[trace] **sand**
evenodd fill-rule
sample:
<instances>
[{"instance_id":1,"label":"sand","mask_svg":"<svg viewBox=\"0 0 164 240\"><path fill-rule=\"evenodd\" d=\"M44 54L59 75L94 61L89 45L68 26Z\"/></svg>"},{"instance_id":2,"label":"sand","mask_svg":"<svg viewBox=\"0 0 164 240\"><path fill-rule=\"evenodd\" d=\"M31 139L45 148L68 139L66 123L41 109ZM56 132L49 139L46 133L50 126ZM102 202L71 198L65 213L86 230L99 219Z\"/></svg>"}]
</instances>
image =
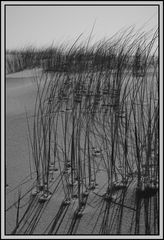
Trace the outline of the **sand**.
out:
<instances>
[{"instance_id":1,"label":"sand","mask_svg":"<svg viewBox=\"0 0 164 240\"><path fill-rule=\"evenodd\" d=\"M149 225L151 235L152 234L157 234L157 229L153 228L154 219L152 216L148 222L145 219L146 205L154 204L152 203L157 200L153 197L150 202L142 201L142 208L139 208L136 204L134 190L135 181L132 182L125 197L124 204L127 207L120 206L123 193L119 192L115 201L120 204L113 203L110 205L103 200L102 196L105 190L98 186L96 190L90 193L87 206L85 210L82 218L73 222L73 215L77 205L77 200L72 200L71 205L64 208L59 217L56 225L53 230L52 225L55 221L55 217L64 198L62 187L62 183L58 172L57 172L51 188L54 193L48 203L44 204L38 203L38 198L31 199L30 193L25 196L21 202L20 218L22 216L31 200L31 208L26 222L22 226L18 234L56 234L83 234L145 234L146 225ZM35 180L34 175L31 176L30 168L34 170L30 147L27 140L28 130L25 110L27 111L27 115L30 116L29 120L30 128L32 127L33 115L36 92L36 87L33 76L34 72L30 70L7 75L6 80L6 183L8 186L6 189L6 209L8 209L6 216L6 234L11 234L16 224L16 206L11 207L18 197L18 190L21 190L22 194L29 190ZM100 182L104 182L105 175L103 171L98 176ZM54 190L58 181L60 181L58 190ZM137 221L137 213L141 215L138 224ZM41 74L41 71L37 69L37 74ZM103 224L106 218L107 225ZM154 214L152 209L150 216ZM63 216L64 220L59 223ZM108 209L108 215L105 210L105 209ZM122 219L119 214L123 214ZM30 228L28 227L31 220Z\"/></svg>"}]
</instances>

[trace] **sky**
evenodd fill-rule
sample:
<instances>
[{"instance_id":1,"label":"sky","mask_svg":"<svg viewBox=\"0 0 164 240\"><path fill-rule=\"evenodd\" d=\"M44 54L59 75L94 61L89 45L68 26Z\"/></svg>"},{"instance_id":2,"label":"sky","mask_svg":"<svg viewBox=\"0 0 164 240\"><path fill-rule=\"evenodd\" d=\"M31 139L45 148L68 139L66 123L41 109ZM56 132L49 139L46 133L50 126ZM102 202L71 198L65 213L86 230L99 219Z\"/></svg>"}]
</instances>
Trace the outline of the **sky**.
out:
<instances>
[{"instance_id":1,"label":"sky","mask_svg":"<svg viewBox=\"0 0 164 240\"><path fill-rule=\"evenodd\" d=\"M158 17L158 10L156 6L18 6L6 6L6 48L11 49L20 48L25 46L31 44L37 47L47 46L53 43L58 44L65 42L70 42L74 40L82 33L83 33L82 39L86 39L89 35L95 22L95 24L92 36L92 42L97 41L101 39L110 37L122 28L126 28L132 25L135 25L137 29L141 28L147 31L154 27L156 28L158 23L157 21Z\"/></svg>"}]
</instances>

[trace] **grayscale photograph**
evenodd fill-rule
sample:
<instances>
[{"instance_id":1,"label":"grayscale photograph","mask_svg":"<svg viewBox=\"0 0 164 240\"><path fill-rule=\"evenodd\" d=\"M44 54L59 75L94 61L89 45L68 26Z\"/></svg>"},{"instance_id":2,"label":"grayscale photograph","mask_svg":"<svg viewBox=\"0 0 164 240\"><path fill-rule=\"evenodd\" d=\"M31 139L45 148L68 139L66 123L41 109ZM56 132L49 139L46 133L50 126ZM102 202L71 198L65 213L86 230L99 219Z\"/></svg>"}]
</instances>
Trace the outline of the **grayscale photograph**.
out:
<instances>
[{"instance_id":1,"label":"grayscale photograph","mask_svg":"<svg viewBox=\"0 0 164 240\"><path fill-rule=\"evenodd\" d=\"M163 1L157 1L103 1L78 1L71 2L61 1L2 1L1 5L2 19L2 68L3 75L1 83L2 103L2 132L1 189L2 211L1 222L3 239L17 239L38 237L36 239L75 238L124 238L128 239L139 238L162 239L163 229L163 181L162 132L163 86L162 72L163 42L162 35Z\"/></svg>"}]
</instances>

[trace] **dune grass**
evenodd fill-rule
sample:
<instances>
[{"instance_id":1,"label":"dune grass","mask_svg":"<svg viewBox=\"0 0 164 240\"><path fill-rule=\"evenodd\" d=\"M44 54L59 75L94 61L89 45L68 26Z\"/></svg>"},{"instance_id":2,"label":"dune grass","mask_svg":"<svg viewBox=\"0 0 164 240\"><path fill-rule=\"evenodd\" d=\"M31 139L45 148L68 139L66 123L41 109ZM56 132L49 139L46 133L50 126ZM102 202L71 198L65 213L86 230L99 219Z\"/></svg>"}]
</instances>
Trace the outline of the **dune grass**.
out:
<instances>
[{"instance_id":1,"label":"dune grass","mask_svg":"<svg viewBox=\"0 0 164 240\"><path fill-rule=\"evenodd\" d=\"M103 218L99 234L109 234L113 232L121 234L123 211L124 193L117 204L118 208L113 219L110 214L111 202L115 201L116 193L120 191L128 191L129 183L135 181L135 188L138 201L154 196L158 192L159 169L159 102L158 89L159 85L158 64L158 31L146 33L136 31L131 27L108 40L100 41L89 47L89 39L84 45L78 45L81 34L70 47L63 44L57 48L53 46L41 49L30 47L10 53L13 59L7 59L7 72L14 72L32 68L42 68L43 72L35 81L37 89L33 125L32 129L28 128L36 175L36 194L40 202L49 202L53 194L53 185L56 176L60 176L62 187L64 206L70 206L74 198L78 199L78 203L72 223L68 232L73 232L73 226L85 213L88 195L96 191L103 190L102 201L106 201ZM149 234L151 230L147 219L149 212L145 204L145 225L145 234ZM59 214L58 212L49 231L49 235L54 231ZM97 176L100 174L106 174L105 180ZM29 231L27 227L27 232L34 231L35 223ZM138 226L135 226L135 234L139 233ZM57 234L63 219L54 233ZM93 230L99 221L97 217ZM136 222L140 217L136 215ZM56 170L59 175L54 175ZM114 222L118 218L118 223Z\"/></svg>"}]
</instances>

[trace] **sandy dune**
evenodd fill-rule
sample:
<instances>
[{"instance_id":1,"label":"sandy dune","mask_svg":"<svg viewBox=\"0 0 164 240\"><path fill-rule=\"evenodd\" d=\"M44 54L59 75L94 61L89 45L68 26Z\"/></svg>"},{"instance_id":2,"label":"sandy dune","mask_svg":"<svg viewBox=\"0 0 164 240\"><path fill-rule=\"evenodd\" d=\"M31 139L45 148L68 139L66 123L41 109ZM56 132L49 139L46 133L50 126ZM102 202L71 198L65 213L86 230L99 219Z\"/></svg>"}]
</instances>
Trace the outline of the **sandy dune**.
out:
<instances>
[{"instance_id":1,"label":"sandy dune","mask_svg":"<svg viewBox=\"0 0 164 240\"><path fill-rule=\"evenodd\" d=\"M9 185L6 189L6 208L10 207L18 198L18 189L24 191L33 183L33 179L27 183L16 188L25 178L30 179L30 164L32 169L33 169L31 153L30 147L27 140L28 131L25 110L26 110L29 117L29 123L32 128L33 114L36 95L36 87L33 75L36 74L40 74L40 70L33 72L28 70L23 72L7 75L6 80L6 183ZM103 211L97 224L100 227L105 216L104 213L106 205L103 203L102 198L97 197L96 193L101 194L105 193L99 189L93 193L91 192L89 200L90 205L88 205L86 209L77 231L73 231L74 234L91 234L97 219L99 212ZM46 224L49 224L53 219L57 213L64 196L63 197L62 183L59 189L54 195L45 209L41 218L33 234L43 234L43 232L46 228ZM58 234L67 234L69 231L69 226L71 223L73 214L75 209L76 203L72 202L72 205L68 208L68 212L59 230ZM130 225L134 214L135 219L135 213L127 208L124 208L124 214L121 225L122 227L121 231L123 234L130 233ZM15 207L6 213L6 230L8 234L15 228L16 210ZM134 198L134 192L131 187L128 195L125 199L125 204L133 208L135 207ZM112 204L109 216L113 219L113 215L118 213L119 205ZM143 219L144 217L142 212L141 215L141 220L140 233L144 233ZM36 206L33 210L32 216L37 214L37 207L39 210L39 206L36 200ZM22 205L29 201L29 195L23 199ZM98 177L100 181L102 180L102 175ZM103 172L103 177L106 177ZM117 223L117 218L114 219ZM94 233L98 234L100 233L96 232Z\"/></svg>"}]
</instances>

